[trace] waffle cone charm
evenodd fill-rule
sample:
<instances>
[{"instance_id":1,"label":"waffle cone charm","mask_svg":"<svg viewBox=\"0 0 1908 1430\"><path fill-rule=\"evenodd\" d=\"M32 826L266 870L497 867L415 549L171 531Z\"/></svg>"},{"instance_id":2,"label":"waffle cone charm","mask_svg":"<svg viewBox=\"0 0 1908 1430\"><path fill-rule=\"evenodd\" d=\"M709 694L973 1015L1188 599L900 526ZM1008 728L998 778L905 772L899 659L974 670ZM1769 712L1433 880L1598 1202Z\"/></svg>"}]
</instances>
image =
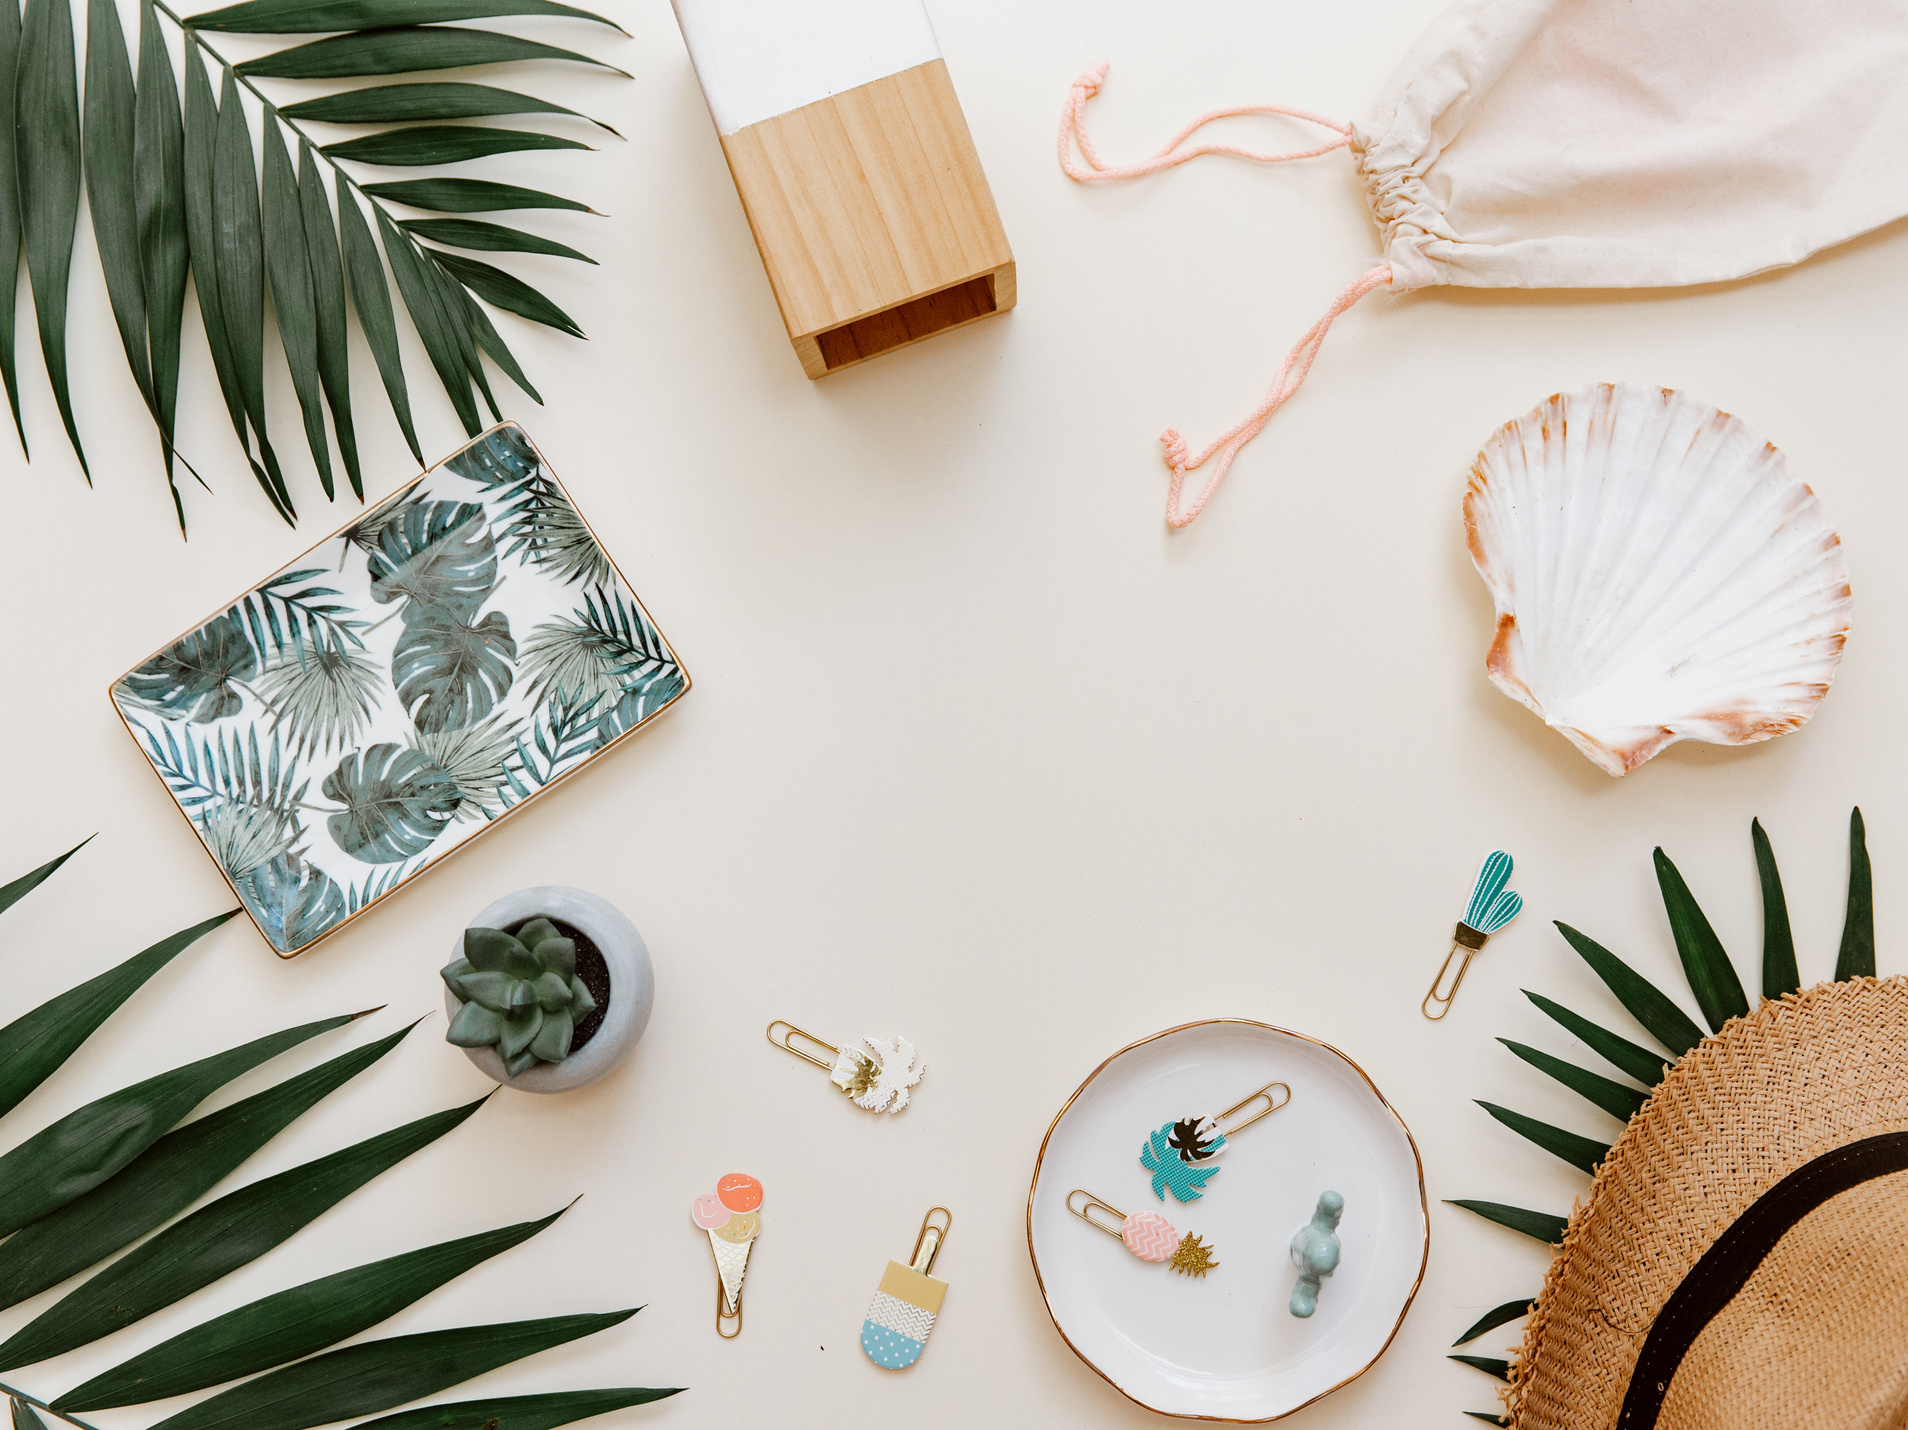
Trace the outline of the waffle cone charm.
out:
<instances>
[{"instance_id":1,"label":"waffle cone charm","mask_svg":"<svg viewBox=\"0 0 1908 1430\"><path fill-rule=\"evenodd\" d=\"M875 1364L890 1370L906 1369L918 1361L943 1301L948 1283L928 1275L951 1226L951 1212L936 1206L925 1216L909 1265L890 1260L870 1307L861 1332L862 1349ZM937 1212L945 1219L938 1224L933 1219Z\"/></svg>"},{"instance_id":2,"label":"waffle cone charm","mask_svg":"<svg viewBox=\"0 0 1908 1430\"><path fill-rule=\"evenodd\" d=\"M746 1174L730 1173L720 1178L715 1192L699 1195L692 1204L691 1219L708 1237L718 1277L717 1332L726 1339L740 1335L742 1320L741 1297L743 1281L755 1238L760 1232L760 1219L757 1213L763 1197L761 1182Z\"/></svg>"}]
</instances>

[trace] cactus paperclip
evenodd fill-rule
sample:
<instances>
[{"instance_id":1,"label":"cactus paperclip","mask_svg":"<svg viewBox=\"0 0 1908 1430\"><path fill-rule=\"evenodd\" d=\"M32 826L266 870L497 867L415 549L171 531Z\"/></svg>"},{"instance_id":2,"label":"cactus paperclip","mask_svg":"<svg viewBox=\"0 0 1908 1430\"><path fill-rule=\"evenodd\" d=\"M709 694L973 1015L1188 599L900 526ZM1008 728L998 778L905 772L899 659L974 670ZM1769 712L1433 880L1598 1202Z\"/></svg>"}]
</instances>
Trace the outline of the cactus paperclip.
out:
<instances>
[{"instance_id":1,"label":"cactus paperclip","mask_svg":"<svg viewBox=\"0 0 1908 1430\"><path fill-rule=\"evenodd\" d=\"M908 1106L911 1091L920 1081L926 1068L911 1042L904 1038L864 1040L868 1050L837 1047L782 1020L775 1020L766 1028L767 1039L775 1046L829 1073L831 1081L858 1106L870 1111L896 1113ZM828 1054L827 1059L793 1045L797 1039ZM785 1030L779 1037L776 1029Z\"/></svg>"},{"instance_id":2,"label":"cactus paperclip","mask_svg":"<svg viewBox=\"0 0 1908 1430\"><path fill-rule=\"evenodd\" d=\"M860 1341L865 1355L885 1369L906 1369L919 1360L946 1293L948 1283L929 1275L951 1229L951 1212L937 1205L925 1215L908 1264L890 1260L864 1320ZM940 1223L933 1221L937 1212L945 1219Z\"/></svg>"},{"instance_id":3,"label":"cactus paperclip","mask_svg":"<svg viewBox=\"0 0 1908 1430\"><path fill-rule=\"evenodd\" d=\"M1214 1248L1192 1232L1182 1235L1160 1214L1148 1211L1129 1216L1082 1189L1075 1189L1067 1195L1067 1210L1094 1228L1119 1239L1135 1256L1147 1261L1168 1263L1174 1272L1200 1279L1220 1264L1212 1259ZM1117 1225L1094 1215L1095 1211L1117 1220ZM1074 1197L1084 1198L1083 1205L1074 1206Z\"/></svg>"},{"instance_id":4,"label":"cactus paperclip","mask_svg":"<svg viewBox=\"0 0 1908 1430\"><path fill-rule=\"evenodd\" d=\"M1522 896L1506 888L1513 868L1512 856L1500 850L1488 855L1481 868L1463 918L1457 924L1446 959L1420 1007L1425 1018L1437 1021L1445 1016L1460 987L1471 960L1493 934L1515 917L1522 907ZM1447 990L1442 991L1446 977L1461 950L1463 955Z\"/></svg>"},{"instance_id":5,"label":"cactus paperclip","mask_svg":"<svg viewBox=\"0 0 1908 1430\"><path fill-rule=\"evenodd\" d=\"M1152 1174L1152 1191L1162 1202L1168 1190L1181 1204L1201 1198L1206 1183L1221 1170L1214 1160L1226 1147L1231 1136L1290 1103L1292 1089L1283 1081L1274 1081L1255 1091L1222 1113L1171 1120L1149 1133L1139 1155L1142 1166ZM1226 1126L1229 1120L1261 1100L1265 1105L1243 1120Z\"/></svg>"}]
</instances>

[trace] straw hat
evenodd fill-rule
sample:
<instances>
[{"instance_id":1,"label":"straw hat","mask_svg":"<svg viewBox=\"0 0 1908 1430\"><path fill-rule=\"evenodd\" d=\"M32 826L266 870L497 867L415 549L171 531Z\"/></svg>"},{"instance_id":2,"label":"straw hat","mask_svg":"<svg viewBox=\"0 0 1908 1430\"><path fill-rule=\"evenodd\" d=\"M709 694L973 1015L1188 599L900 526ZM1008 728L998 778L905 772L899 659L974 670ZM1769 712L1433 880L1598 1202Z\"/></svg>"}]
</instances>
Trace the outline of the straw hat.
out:
<instances>
[{"instance_id":1,"label":"straw hat","mask_svg":"<svg viewBox=\"0 0 1908 1430\"><path fill-rule=\"evenodd\" d=\"M1531 1318L1508 1396L1510 1424L1518 1430L1736 1430L1765 1426L1897 1430L1908 1427L1908 979L1862 976L1767 1001L1679 1058L1617 1140L1572 1219Z\"/></svg>"}]
</instances>

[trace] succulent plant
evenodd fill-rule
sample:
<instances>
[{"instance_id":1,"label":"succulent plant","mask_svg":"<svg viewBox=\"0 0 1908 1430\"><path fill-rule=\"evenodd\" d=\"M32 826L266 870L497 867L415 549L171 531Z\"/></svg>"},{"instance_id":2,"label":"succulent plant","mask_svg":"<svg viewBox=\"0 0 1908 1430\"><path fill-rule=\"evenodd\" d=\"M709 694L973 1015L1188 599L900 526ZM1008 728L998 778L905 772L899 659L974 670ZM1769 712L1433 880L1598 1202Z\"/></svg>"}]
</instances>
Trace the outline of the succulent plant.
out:
<instances>
[{"instance_id":1,"label":"succulent plant","mask_svg":"<svg viewBox=\"0 0 1908 1430\"><path fill-rule=\"evenodd\" d=\"M465 929L464 955L440 971L446 986L465 1004L451 1022L446 1039L454 1045L467 1048L494 1046L509 1076L516 1077L539 1062L560 1063L570 1054L576 1024L598 1005L576 972L576 946L548 918L537 918L525 923L515 936L498 929L475 927Z\"/></svg>"}]
</instances>

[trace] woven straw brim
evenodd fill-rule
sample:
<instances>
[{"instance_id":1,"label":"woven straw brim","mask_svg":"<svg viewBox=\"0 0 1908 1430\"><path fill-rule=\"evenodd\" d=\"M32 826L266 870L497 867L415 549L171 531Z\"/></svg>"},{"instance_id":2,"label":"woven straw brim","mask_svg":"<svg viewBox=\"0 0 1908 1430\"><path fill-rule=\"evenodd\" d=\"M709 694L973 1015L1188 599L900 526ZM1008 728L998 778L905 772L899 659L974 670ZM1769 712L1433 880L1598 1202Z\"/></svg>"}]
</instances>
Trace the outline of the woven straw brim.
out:
<instances>
[{"instance_id":1,"label":"woven straw brim","mask_svg":"<svg viewBox=\"0 0 1908 1430\"><path fill-rule=\"evenodd\" d=\"M1618 1139L1575 1212L1530 1321L1507 1403L1515 1430L1608 1430L1615 1425L1645 1338L1666 1301L1725 1230L1782 1178L1829 1151L1878 1134L1908 1130L1908 978L1854 979L1765 1003L1680 1059ZM1842 1194L1797 1225L1728 1308L1698 1337L1665 1400L1662 1430L1698 1430L1780 1424L1891 1428L1899 1423L1900 1396L1889 1402L1889 1376L1901 1376L1908 1283L1908 1237L1871 1234L1878 1202L1902 1219L1900 1178L1889 1176ZM1847 1400L1813 1398L1809 1413L1766 1417L1755 1408L1785 1374L1748 1363L1780 1353L1795 1384L1829 1385L1865 1353L1849 1340L1847 1326L1878 1320L1893 1346L1847 1385ZM1830 1250L1840 1258L1834 1279L1807 1271Z\"/></svg>"}]
</instances>

